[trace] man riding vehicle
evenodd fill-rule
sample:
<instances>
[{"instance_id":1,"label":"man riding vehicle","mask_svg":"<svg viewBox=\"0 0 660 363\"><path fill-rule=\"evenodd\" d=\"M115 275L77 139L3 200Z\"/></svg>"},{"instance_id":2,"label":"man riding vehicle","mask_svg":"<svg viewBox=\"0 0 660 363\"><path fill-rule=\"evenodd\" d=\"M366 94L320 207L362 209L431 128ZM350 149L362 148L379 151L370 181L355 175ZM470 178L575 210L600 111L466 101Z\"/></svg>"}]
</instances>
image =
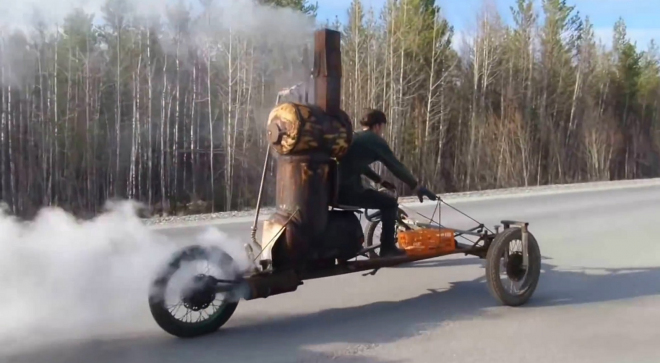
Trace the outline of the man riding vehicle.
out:
<instances>
[{"instance_id":1,"label":"man riding vehicle","mask_svg":"<svg viewBox=\"0 0 660 363\"><path fill-rule=\"evenodd\" d=\"M382 111L369 109L360 120L363 131L355 133L353 140L346 154L339 163L339 188L338 203L368 209L377 209L381 211L382 229L380 253L380 257L389 257L405 255L404 251L397 248L394 240L396 218L398 211L398 202L394 197L363 186L361 176L364 175L383 187L389 189L396 188L393 184L383 179L368 166L374 162L379 161L386 167L399 179L408 185L421 200L422 196L426 196L431 199L438 198L427 189L421 186L413 175L396 157L382 136L387 119Z\"/></svg>"}]
</instances>

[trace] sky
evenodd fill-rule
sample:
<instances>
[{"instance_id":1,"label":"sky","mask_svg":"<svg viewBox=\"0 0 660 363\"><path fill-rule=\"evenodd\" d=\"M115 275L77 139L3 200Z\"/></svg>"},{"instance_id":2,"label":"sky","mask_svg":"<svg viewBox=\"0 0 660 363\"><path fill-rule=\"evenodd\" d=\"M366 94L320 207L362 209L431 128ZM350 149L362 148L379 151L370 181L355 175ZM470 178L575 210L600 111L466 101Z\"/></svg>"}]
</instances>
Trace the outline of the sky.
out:
<instances>
[{"instance_id":1,"label":"sky","mask_svg":"<svg viewBox=\"0 0 660 363\"><path fill-rule=\"evenodd\" d=\"M613 26L619 17L623 18L627 26L628 37L641 49L645 49L652 38L660 42L660 23L658 19L660 15L660 0L567 0L567 4L576 6L576 11L580 13L582 17L589 16L594 26L596 35L607 45L611 44ZM449 22L454 26L457 33L469 32L475 22L475 16L484 3L484 0L436 0ZM330 19L334 20L337 15L341 21L345 21L351 0L317 0L319 5L318 20ZM495 5L505 21L510 22L511 18L509 7L515 4L516 0L487 0ZM363 0L363 4L367 7L371 6L379 10L387 0ZM541 0L533 0L537 5L537 13L541 11Z\"/></svg>"}]
</instances>

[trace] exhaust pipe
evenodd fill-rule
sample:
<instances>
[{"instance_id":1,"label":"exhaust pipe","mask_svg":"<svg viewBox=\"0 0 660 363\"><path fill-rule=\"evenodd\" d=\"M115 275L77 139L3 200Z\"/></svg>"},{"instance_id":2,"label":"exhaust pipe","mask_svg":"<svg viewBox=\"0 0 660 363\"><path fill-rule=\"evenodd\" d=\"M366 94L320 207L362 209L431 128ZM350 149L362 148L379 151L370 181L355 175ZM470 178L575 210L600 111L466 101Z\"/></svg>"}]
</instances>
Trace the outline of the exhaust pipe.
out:
<instances>
[{"instance_id":1,"label":"exhaust pipe","mask_svg":"<svg viewBox=\"0 0 660 363\"><path fill-rule=\"evenodd\" d=\"M238 283L231 287L231 291L227 291L227 285L218 284L216 288L216 292L228 292L233 300L237 301L241 299L248 300L253 300L295 291L303 282L299 279L297 274L293 270L272 274L258 274L250 277Z\"/></svg>"}]
</instances>

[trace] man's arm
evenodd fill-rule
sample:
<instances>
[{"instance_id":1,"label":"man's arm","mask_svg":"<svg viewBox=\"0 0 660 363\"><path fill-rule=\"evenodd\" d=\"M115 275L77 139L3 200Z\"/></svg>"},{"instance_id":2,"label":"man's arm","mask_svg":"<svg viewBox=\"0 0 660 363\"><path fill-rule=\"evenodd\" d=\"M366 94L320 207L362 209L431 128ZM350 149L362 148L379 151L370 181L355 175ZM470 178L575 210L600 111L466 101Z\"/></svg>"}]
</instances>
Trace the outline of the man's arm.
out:
<instances>
[{"instance_id":1,"label":"man's arm","mask_svg":"<svg viewBox=\"0 0 660 363\"><path fill-rule=\"evenodd\" d=\"M377 155L378 161L382 162L396 177L408 185L413 190L417 188L418 182L412 174L396 157L385 141L381 137L375 136L373 144L373 148Z\"/></svg>"},{"instance_id":2,"label":"man's arm","mask_svg":"<svg viewBox=\"0 0 660 363\"><path fill-rule=\"evenodd\" d=\"M374 170L369 167L367 167L363 174L377 184L382 182L382 179L379 174L377 174Z\"/></svg>"}]
</instances>

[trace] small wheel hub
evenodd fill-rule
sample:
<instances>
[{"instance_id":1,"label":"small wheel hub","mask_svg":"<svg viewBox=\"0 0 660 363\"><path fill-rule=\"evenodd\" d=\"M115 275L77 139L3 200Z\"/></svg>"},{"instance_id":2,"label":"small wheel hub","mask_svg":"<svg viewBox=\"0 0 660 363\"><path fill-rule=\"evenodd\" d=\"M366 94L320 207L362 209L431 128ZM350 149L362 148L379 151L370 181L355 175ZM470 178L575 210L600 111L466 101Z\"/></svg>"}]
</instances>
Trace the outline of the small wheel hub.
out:
<instances>
[{"instance_id":1,"label":"small wheel hub","mask_svg":"<svg viewBox=\"0 0 660 363\"><path fill-rule=\"evenodd\" d=\"M208 308L215 299L216 294L213 288L214 284L214 280L211 276L200 274L191 279L190 283L184 290L181 297L184 306L189 310L198 311Z\"/></svg>"},{"instance_id":2,"label":"small wheel hub","mask_svg":"<svg viewBox=\"0 0 660 363\"><path fill-rule=\"evenodd\" d=\"M523 266L523 257L521 253L514 253L516 254L509 255L506 267L506 272L508 277L513 281L519 282L525 275L526 270Z\"/></svg>"}]
</instances>

